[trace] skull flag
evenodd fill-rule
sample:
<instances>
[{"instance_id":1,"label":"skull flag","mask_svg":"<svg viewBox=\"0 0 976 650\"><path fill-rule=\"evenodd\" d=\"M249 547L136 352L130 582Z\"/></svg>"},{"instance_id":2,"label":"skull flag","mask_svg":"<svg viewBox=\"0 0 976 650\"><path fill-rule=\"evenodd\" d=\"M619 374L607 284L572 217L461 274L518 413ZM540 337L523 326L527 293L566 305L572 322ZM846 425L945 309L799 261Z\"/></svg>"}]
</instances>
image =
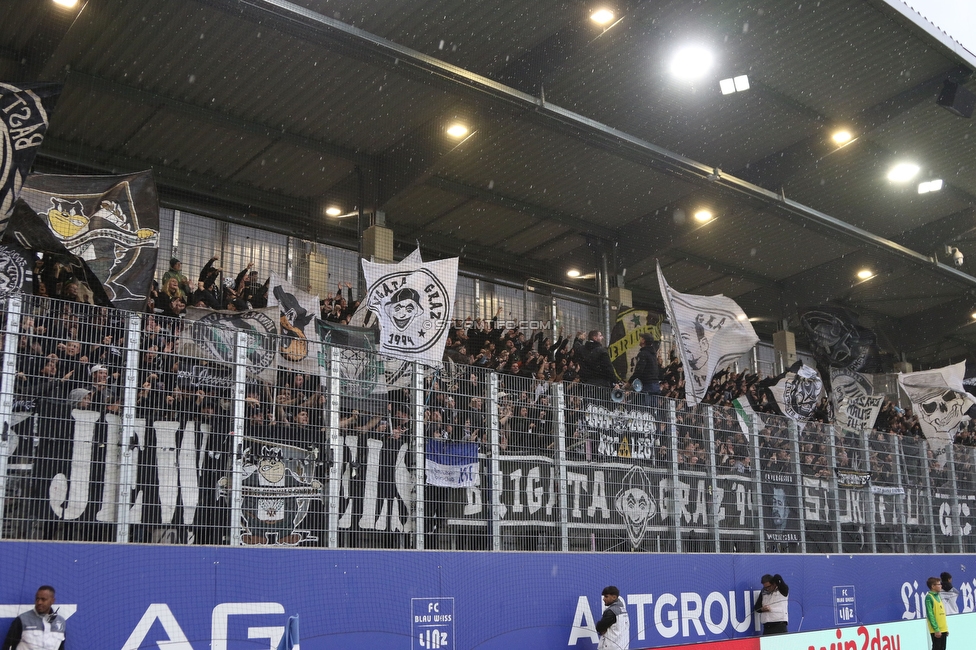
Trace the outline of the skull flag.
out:
<instances>
[{"instance_id":1,"label":"skull flag","mask_svg":"<svg viewBox=\"0 0 976 650\"><path fill-rule=\"evenodd\" d=\"M967 411L976 404L976 398L966 391L963 384L966 362L961 362L956 364L939 369L909 373L902 373L897 376L899 384L911 402L923 433L931 449L935 454L940 466L944 464L948 447L963 424L969 420Z\"/></svg>"}]
</instances>

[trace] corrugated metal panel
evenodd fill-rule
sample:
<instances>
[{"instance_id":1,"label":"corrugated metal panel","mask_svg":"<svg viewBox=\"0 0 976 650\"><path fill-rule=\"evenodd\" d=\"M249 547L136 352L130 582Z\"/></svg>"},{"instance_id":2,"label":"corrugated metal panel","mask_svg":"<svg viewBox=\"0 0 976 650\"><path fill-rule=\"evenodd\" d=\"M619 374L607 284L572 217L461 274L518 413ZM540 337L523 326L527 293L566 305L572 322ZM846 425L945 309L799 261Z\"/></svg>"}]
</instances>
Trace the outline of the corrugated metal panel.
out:
<instances>
[{"instance_id":1,"label":"corrugated metal panel","mask_svg":"<svg viewBox=\"0 0 976 650\"><path fill-rule=\"evenodd\" d=\"M519 197L526 202L548 207L608 228L618 228L692 190L691 186L620 158L610 153L590 147L574 138L550 132L530 124L519 123L476 135L478 142L470 145L463 156L452 156L441 161L434 170L438 173L449 174L467 184L479 187L491 187L502 196Z\"/></svg>"}]
</instances>

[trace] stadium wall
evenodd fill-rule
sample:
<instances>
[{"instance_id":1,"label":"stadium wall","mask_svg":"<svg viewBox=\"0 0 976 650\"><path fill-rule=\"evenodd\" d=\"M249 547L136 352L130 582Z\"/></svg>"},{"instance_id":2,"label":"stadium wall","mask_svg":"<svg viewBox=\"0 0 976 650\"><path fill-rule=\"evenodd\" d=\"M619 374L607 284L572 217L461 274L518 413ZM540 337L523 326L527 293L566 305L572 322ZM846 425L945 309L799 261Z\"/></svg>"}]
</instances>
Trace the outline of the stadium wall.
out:
<instances>
[{"instance_id":1,"label":"stadium wall","mask_svg":"<svg viewBox=\"0 0 976 650\"><path fill-rule=\"evenodd\" d=\"M759 632L750 612L762 573L779 573L790 586L790 631L831 630L827 637L837 638L836 628L852 628L841 635L856 640L859 626L922 619L926 578L947 570L955 576L961 613L976 611L976 577L966 570L976 565L973 555L748 555L604 553L436 552L111 545L11 541L0 543L0 633L5 634L11 618L32 605L34 591L40 584L54 584L61 613L67 615L70 650L96 650L144 648L238 650L276 647L288 615L299 614L302 648L488 650L519 648L596 648L595 624L602 612L600 592L608 583L618 586L629 608L633 649L755 637Z\"/></svg>"}]
</instances>

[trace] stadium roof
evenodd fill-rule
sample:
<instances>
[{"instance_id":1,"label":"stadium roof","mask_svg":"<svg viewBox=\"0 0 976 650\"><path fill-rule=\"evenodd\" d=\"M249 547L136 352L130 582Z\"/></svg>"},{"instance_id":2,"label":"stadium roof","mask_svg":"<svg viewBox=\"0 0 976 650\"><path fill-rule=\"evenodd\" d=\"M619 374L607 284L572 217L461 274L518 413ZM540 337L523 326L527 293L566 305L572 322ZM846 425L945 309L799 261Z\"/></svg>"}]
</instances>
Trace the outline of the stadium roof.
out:
<instances>
[{"instance_id":1,"label":"stadium roof","mask_svg":"<svg viewBox=\"0 0 976 650\"><path fill-rule=\"evenodd\" d=\"M326 216L327 207L346 213L382 211L403 252L419 241L429 256L460 254L463 268L516 278L532 277L586 289L603 253L642 306L660 307L654 260L660 260L670 284L679 291L732 296L767 334L786 322L796 332L798 308L830 302L851 307L877 332L883 349L927 366L964 358L976 343L976 158L974 122L935 103L947 78L976 91L970 72L976 58L935 30L882 0L680 0L608 2L615 16L602 26L590 17L597 3L561 0L158 0L150 3L94 0L69 10L46 0L0 6L0 80L65 82L36 166L44 171L117 172L153 168L165 204L314 239L355 244L358 219ZM676 76L674 59L682 47L702 47L713 64L697 81ZM890 182L886 174L899 161L919 167L911 182ZM942 190L919 194L918 183L941 179ZM956 268L945 247L957 248L965 260ZM852 134L847 144L833 142L838 129ZM447 133L456 122L469 129L463 136ZM703 209L714 217L703 223L693 216ZM585 279L566 278L574 267Z\"/></svg>"}]
</instances>

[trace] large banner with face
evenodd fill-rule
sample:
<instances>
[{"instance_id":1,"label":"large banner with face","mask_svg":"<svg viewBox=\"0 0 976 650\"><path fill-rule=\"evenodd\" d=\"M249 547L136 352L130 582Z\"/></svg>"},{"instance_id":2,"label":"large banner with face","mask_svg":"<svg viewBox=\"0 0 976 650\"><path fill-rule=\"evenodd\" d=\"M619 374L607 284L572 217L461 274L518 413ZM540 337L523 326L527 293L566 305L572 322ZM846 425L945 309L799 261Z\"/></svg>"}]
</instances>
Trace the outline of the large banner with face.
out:
<instances>
[{"instance_id":1,"label":"large banner with face","mask_svg":"<svg viewBox=\"0 0 976 650\"><path fill-rule=\"evenodd\" d=\"M272 271L270 278L270 289L268 297L268 307L279 307L278 365L288 369L311 374L316 371L318 358L316 320L319 313L319 297L299 289Z\"/></svg>"},{"instance_id":2,"label":"large banner with face","mask_svg":"<svg viewBox=\"0 0 976 650\"><path fill-rule=\"evenodd\" d=\"M458 257L423 263L416 254L396 264L376 264L363 259L362 264L368 291L361 304L379 320L379 350L381 354L406 361L417 361L427 366L440 367L454 308L457 280Z\"/></svg>"},{"instance_id":3,"label":"large banner with face","mask_svg":"<svg viewBox=\"0 0 976 650\"><path fill-rule=\"evenodd\" d=\"M712 520L719 526L721 539L755 539L759 509L754 499L755 489L750 477L737 474L718 475L713 490L711 480L704 473L684 472L673 482L668 468L648 466L644 463L620 459L616 461L571 461L567 462L566 517L572 545L590 548L590 537L599 537L602 548L609 550L661 550L673 543L675 525L680 524L683 535L705 534ZM548 529L552 535L561 522L558 469L552 458L541 456L503 456L499 458L501 495L498 513L503 534L519 537ZM456 502L452 523L458 526L480 527L484 535L488 534L483 524L490 518L491 481L482 471L477 488L454 490Z\"/></svg>"},{"instance_id":4,"label":"large banner with face","mask_svg":"<svg viewBox=\"0 0 976 650\"><path fill-rule=\"evenodd\" d=\"M744 312L735 301L723 295L701 296L677 292L668 285L658 263L657 270L660 289L674 334L676 346L684 368L686 401L690 405L698 404L703 400L714 373L729 366L755 346L759 339Z\"/></svg>"},{"instance_id":5,"label":"large banner with face","mask_svg":"<svg viewBox=\"0 0 976 650\"><path fill-rule=\"evenodd\" d=\"M930 449L935 452L937 462L940 468L944 465L948 457L948 449L958 431L970 419L966 412L976 404L976 397L967 392L963 384L966 362L956 364L933 370L898 374L899 384L912 403L914 413L918 416L919 424Z\"/></svg>"},{"instance_id":6,"label":"large banner with face","mask_svg":"<svg viewBox=\"0 0 976 650\"><path fill-rule=\"evenodd\" d=\"M763 513L764 539L769 542L791 544L800 543L799 508L797 477L793 474L762 471L760 475L763 499Z\"/></svg>"},{"instance_id":7,"label":"large banner with face","mask_svg":"<svg viewBox=\"0 0 976 650\"><path fill-rule=\"evenodd\" d=\"M157 193L151 170L122 176L78 176L33 174L28 179L21 196L35 212L43 218L53 235L73 254L84 260L99 280L114 307L140 312L146 305L155 271L159 244L159 209Z\"/></svg>"}]
</instances>

